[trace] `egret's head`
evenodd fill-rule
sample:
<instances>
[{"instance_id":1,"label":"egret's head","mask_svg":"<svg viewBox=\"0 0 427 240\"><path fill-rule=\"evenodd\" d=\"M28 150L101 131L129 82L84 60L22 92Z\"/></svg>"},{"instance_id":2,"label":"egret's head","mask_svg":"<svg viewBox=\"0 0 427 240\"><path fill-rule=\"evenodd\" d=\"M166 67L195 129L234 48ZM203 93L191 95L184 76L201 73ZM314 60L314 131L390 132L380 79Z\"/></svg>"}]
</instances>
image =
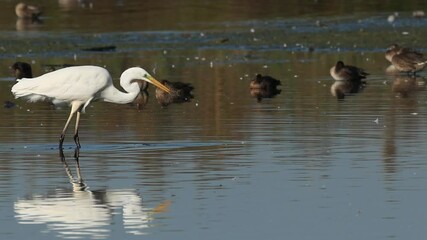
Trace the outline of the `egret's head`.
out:
<instances>
[{"instance_id":1,"label":"egret's head","mask_svg":"<svg viewBox=\"0 0 427 240\"><path fill-rule=\"evenodd\" d=\"M166 92L169 93L172 91L166 86L157 80L149 74L146 71L143 77L143 81L144 80L152 84Z\"/></svg>"},{"instance_id":2,"label":"egret's head","mask_svg":"<svg viewBox=\"0 0 427 240\"><path fill-rule=\"evenodd\" d=\"M128 75L129 78L135 80L142 80L152 84L157 87L168 93L172 92L171 91L168 87L164 85L153 77L145 70L139 67L128 68L124 73L123 71L122 77L126 75Z\"/></svg>"}]
</instances>

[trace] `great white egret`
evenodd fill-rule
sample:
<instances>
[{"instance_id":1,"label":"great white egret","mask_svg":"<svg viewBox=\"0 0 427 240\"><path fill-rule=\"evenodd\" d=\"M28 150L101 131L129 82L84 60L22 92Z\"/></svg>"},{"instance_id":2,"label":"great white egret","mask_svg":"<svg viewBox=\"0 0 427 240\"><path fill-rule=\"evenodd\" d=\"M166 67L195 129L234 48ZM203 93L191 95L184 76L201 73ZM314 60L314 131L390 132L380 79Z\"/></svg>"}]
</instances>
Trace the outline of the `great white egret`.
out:
<instances>
[{"instance_id":1,"label":"great white egret","mask_svg":"<svg viewBox=\"0 0 427 240\"><path fill-rule=\"evenodd\" d=\"M398 71L403 72L410 74L415 75L416 72L423 70L427 63L427 59L423 55L423 54L413 49L407 48L403 48L396 44L392 44L387 50L385 54L386 59L392 63L392 64Z\"/></svg>"},{"instance_id":2,"label":"great white egret","mask_svg":"<svg viewBox=\"0 0 427 240\"><path fill-rule=\"evenodd\" d=\"M161 83L168 87L171 91L170 93L165 92L163 89L157 88L156 91L156 98L159 103L163 106L166 106L173 103L179 103L188 102L194 97L191 92L194 88L190 83L176 82L171 82L167 80L162 80Z\"/></svg>"},{"instance_id":3,"label":"great white egret","mask_svg":"<svg viewBox=\"0 0 427 240\"><path fill-rule=\"evenodd\" d=\"M351 81L359 81L362 79L366 78L366 76L370 74L366 72L362 69L354 66L346 65L342 61L338 61L330 70L330 73L333 78L338 81L342 80Z\"/></svg>"},{"instance_id":4,"label":"great white egret","mask_svg":"<svg viewBox=\"0 0 427 240\"><path fill-rule=\"evenodd\" d=\"M123 92L114 87L112 79L108 71L102 67L94 66L74 66L50 72L35 78L27 78L19 79L17 83L10 89L16 98L25 98L30 102L34 102L48 100L55 104L68 104L71 108L71 112L61 133L59 143L59 148L62 148L63 143L66 131L72 118L76 113L76 122L74 136L74 140L77 146L80 147L78 134L80 115L91 102L95 100L114 103L123 104L132 102L140 92L140 88L137 82L139 80L146 81L167 92L172 91L162 84L143 69L139 67L133 67L126 70L121 74L120 80L120 84L126 92Z\"/></svg>"}]
</instances>

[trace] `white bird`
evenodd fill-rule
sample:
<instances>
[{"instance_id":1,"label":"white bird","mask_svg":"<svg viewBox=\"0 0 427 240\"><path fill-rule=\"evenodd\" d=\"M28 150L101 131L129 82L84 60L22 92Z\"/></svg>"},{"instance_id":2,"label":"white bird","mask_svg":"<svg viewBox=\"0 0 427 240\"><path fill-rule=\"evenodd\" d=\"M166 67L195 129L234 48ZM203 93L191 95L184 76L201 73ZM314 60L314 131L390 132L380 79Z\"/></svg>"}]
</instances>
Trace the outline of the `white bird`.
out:
<instances>
[{"instance_id":1,"label":"white bird","mask_svg":"<svg viewBox=\"0 0 427 240\"><path fill-rule=\"evenodd\" d=\"M74 137L74 141L79 148L80 146L78 134L80 115L92 101L101 101L122 104L131 103L140 92L140 88L137 82L141 80L150 83L167 92L171 90L162 84L143 69L139 67L133 67L126 70L121 74L120 80L120 84L126 92L122 92L114 87L111 76L107 70L101 67L95 66L74 66L50 72L38 77L19 79L17 83L10 89L16 98L25 98L30 102L34 102L48 100L55 104L68 104L71 108L71 112L61 133L59 143L59 147L61 150L68 126L75 113L77 113Z\"/></svg>"}]
</instances>

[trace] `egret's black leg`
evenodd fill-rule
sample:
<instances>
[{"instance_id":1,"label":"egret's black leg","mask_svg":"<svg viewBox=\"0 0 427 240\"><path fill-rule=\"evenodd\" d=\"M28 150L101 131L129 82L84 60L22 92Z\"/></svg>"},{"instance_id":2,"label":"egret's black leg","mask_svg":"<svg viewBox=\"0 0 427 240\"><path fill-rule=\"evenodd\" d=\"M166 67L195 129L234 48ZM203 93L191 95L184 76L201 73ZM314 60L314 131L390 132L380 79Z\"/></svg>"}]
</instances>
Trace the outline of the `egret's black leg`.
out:
<instances>
[{"instance_id":1,"label":"egret's black leg","mask_svg":"<svg viewBox=\"0 0 427 240\"><path fill-rule=\"evenodd\" d=\"M76 144L76 145L79 149L81 147L78 134L79 124L81 112L80 108L77 112L76 118L76 122L74 136L74 140Z\"/></svg>"},{"instance_id":2,"label":"egret's black leg","mask_svg":"<svg viewBox=\"0 0 427 240\"><path fill-rule=\"evenodd\" d=\"M71 120L74 114L74 113L78 112L77 121L78 123L79 117L79 112L81 107L81 103L79 102L73 102L71 106L71 109L70 114L64 127L61 133L59 143L59 148L63 149L62 148L65 137L65 135ZM75 127L78 128L78 127L79 126Z\"/></svg>"}]
</instances>

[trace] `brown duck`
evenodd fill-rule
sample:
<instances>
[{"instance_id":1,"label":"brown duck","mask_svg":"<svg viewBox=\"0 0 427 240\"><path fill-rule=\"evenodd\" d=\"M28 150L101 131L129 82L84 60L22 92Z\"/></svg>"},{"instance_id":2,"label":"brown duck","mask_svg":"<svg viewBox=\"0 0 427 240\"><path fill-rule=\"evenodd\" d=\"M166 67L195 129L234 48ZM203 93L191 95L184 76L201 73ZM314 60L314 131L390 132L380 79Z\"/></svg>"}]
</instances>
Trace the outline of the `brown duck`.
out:
<instances>
[{"instance_id":1,"label":"brown duck","mask_svg":"<svg viewBox=\"0 0 427 240\"><path fill-rule=\"evenodd\" d=\"M32 70L31 65L25 62L15 62L11 67L14 73L16 79L27 78L33 78L32 74Z\"/></svg>"},{"instance_id":2,"label":"brown duck","mask_svg":"<svg viewBox=\"0 0 427 240\"><path fill-rule=\"evenodd\" d=\"M422 70L423 70L427 63L427 59L423 55L423 54L415 50L408 48L402 48L396 44L392 44L387 50L385 56L387 60L391 62L394 67L400 72L404 72L413 75Z\"/></svg>"},{"instance_id":3,"label":"brown duck","mask_svg":"<svg viewBox=\"0 0 427 240\"><path fill-rule=\"evenodd\" d=\"M250 95L258 99L256 100L260 103L263 98L272 98L277 95L281 93L281 90L276 88L280 85L281 85L281 81L274 78L270 76L262 76L261 74L257 74L255 78L250 82Z\"/></svg>"},{"instance_id":4,"label":"brown duck","mask_svg":"<svg viewBox=\"0 0 427 240\"><path fill-rule=\"evenodd\" d=\"M270 90L278 88L276 87L280 85L281 85L281 81L269 76L262 76L261 74L257 74L255 78L250 82L250 89L257 89Z\"/></svg>"},{"instance_id":5,"label":"brown duck","mask_svg":"<svg viewBox=\"0 0 427 240\"><path fill-rule=\"evenodd\" d=\"M166 86L172 91L169 93L166 92L161 89L157 88L156 89L155 93L157 101L164 107L169 105L173 103L177 103L190 102L193 97L192 92L194 88L190 83L176 82L171 82L167 80L162 80L161 83Z\"/></svg>"},{"instance_id":6,"label":"brown duck","mask_svg":"<svg viewBox=\"0 0 427 240\"><path fill-rule=\"evenodd\" d=\"M333 78L338 81L343 81L341 80L350 81L361 81L361 79L365 79L367 75L370 75L362 69L354 66L346 65L342 61L338 61L330 70L330 73Z\"/></svg>"},{"instance_id":7,"label":"brown duck","mask_svg":"<svg viewBox=\"0 0 427 240\"><path fill-rule=\"evenodd\" d=\"M23 19L38 19L42 12L40 8L36 6L29 5L22 2L19 2L15 7L15 12L18 18Z\"/></svg>"}]
</instances>

